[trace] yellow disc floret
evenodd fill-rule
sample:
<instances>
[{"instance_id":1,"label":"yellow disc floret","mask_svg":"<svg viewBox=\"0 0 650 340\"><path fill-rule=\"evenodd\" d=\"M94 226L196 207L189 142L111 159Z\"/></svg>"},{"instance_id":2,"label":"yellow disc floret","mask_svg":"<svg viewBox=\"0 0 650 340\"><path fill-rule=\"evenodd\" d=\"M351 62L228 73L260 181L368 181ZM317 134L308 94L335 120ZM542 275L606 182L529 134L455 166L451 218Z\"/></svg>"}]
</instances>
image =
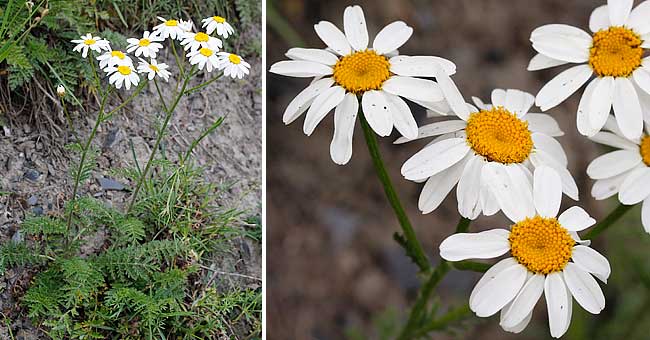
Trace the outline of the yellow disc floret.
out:
<instances>
[{"instance_id":1,"label":"yellow disc floret","mask_svg":"<svg viewBox=\"0 0 650 340\"><path fill-rule=\"evenodd\" d=\"M646 136L642 137L640 145L640 153L642 157L644 163L648 166L650 166L650 136L646 135Z\"/></svg>"},{"instance_id":2,"label":"yellow disc floret","mask_svg":"<svg viewBox=\"0 0 650 340\"><path fill-rule=\"evenodd\" d=\"M536 215L535 217L526 219L517 223L512 227L509 238L511 253L514 258L531 272L539 274L548 274L554 272L562 271L571 258L572 253L572 249L575 244L574 240L565 228L561 226L556 218L544 218Z\"/></svg>"},{"instance_id":3,"label":"yellow disc floret","mask_svg":"<svg viewBox=\"0 0 650 340\"><path fill-rule=\"evenodd\" d=\"M349 92L359 94L371 90L379 90L384 82L390 77L390 65L387 58L372 51L366 50L367 51L357 52L343 57L335 64L333 72L333 77L336 83L344 88Z\"/></svg>"},{"instance_id":4,"label":"yellow disc floret","mask_svg":"<svg viewBox=\"0 0 650 340\"><path fill-rule=\"evenodd\" d=\"M200 32L199 32L195 34L195 40L199 42L208 42L209 38L209 37L206 33Z\"/></svg>"},{"instance_id":5,"label":"yellow disc floret","mask_svg":"<svg viewBox=\"0 0 650 340\"><path fill-rule=\"evenodd\" d=\"M207 57L210 57L213 53L213 51L211 49L207 48L201 48L199 51L199 53Z\"/></svg>"},{"instance_id":6,"label":"yellow disc floret","mask_svg":"<svg viewBox=\"0 0 650 340\"><path fill-rule=\"evenodd\" d=\"M238 56L234 54L230 54L229 57L229 61L233 64L240 64L241 62L241 58Z\"/></svg>"},{"instance_id":7,"label":"yellow disc floret","mask_svg":"<svg viewBox=\"0 0 650 340\"><path fill-rule=\"evenodd\" d=\"M151 64L149 64L149 68L155 72L157 72L155 73L159 72L159 68L155 65Z\"/></svg>"},{"instance_id":8,"label":"yellow disc floret","mask_svg":"<svg viewBox=\"0 0 650 340\"><path fill-rule=\"evenodd\" d=\"M640 46L643 42L638 35L628 28L622 27L610 27L609 29L597 31L593 36L592 46L590 50L589 64L593 70L598 76L627 77L642 64L643 50Z\"/></svg>"},{"instance_id":9,"label":"yellow disc floret","mask_svg":"<svg viewBox=\"0 0 650 340\"><path fill-rule=\"evenodd\" d=\"M225 18L218 16L214 16L212 17L215 22L220 23L224 23L226 21Z\"/></svg>"},{"instance_id":10,"label":"yellow disc floret","mask_svg":"<svg viewBox=\"0 0 650 340\"><path fill-rule=\"evenodd\" d=\"M84 39L84 44L87 45L92 45L96 43L96 40L92 39L86 39L85 41Z\"/></svg>"},{"instance_id":11,"label":"yellow disc floret","mask_svg":"<svg viewBox=\"0 0 650 340\"><path fill-rule=\"evenodd\" d=\"M468 120L466 129L467 141L471 148L478 154L484 157L489 161L493 161L505 164L516 163L520 163L526 160L532 151L533 143L527 122L523 121L502 107L496 107L489 110L483 110L479 112L471 114Z\"/></svg>"},{"instance_id":12,"label":"yellow disc floret","mask_svg":"<svg viewBox=\"0 0 650 340\"><path fill-rule=\"evenodd\" d=\"M139 40L139 46L145 47L150 45L151 43L152 42L148 39L144 38Z\"/></svg>"},{"instance_id":13,"label":"yellow disc floret","mask_svg":"<svg viewBox=\"0 0 650 340\"><path fill-rule=\"evenodd\" d=\"M178 26L178 21L176 20L170 19L172 20L169 20L165 21L165 25L168 26Z\"/></svg>"},{"instance_id":14,"label":"yellow disc floret","mask_svg":"<svg viewBox=\"0 0 650 340\"><path fill-rule=\"evenodd\" d=\"M124 59L125 58L125 54L124 53L120 51L115 50L110 52L112 57L116 57L120 59Z\"/></svg>"},{"instance_id":15,"label":"yellow disc floret","mask_svg":"<svg viewBox=\"0 0 650 340\"><path fill-rule=\"evenodd\" d=\"M118 66L117 68L118 72L122 74L123 75L127 75L131 74L131 68L127 66Z\"/></svg>"}]
</instances>

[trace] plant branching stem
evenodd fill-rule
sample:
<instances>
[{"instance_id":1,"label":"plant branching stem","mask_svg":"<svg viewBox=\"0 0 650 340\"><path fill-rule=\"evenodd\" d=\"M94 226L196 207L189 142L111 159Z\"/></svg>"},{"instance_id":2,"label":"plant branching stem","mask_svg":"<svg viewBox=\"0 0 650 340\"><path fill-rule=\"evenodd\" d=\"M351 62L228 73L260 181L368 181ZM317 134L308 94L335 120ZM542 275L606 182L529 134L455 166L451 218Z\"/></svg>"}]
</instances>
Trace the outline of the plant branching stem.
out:
<instances>
[{"instance_id":1,"label":"plant branching stem","mask_svg":"<svg viewBox=\"0 0 650 340\"><path fill-rule=\"evenodd\" d=\"M598 223L585 234L584 235L584 239L588 239L590 240L594 238L607 229L611 226L629 210L635 205L624 205L619 203L619 205L608 215L602 220Z\"/></svg>"},{"instance_id":2,"label":"plant branching stem","mask_svg":"<svg viewBox=\"0 0 650 340\"><path fill-rule=\"evenodd\" d=\"M396 216L403 231L407 244L405 248L407 253L417 265L421 272L428 272L431 268L429 261L419 241L397 194L393 186L382 159L375 134L369 125L359 106L359 115L365 138L372 161L378 177L383 186L387 198Z\"/></svg>"}]
</instances>

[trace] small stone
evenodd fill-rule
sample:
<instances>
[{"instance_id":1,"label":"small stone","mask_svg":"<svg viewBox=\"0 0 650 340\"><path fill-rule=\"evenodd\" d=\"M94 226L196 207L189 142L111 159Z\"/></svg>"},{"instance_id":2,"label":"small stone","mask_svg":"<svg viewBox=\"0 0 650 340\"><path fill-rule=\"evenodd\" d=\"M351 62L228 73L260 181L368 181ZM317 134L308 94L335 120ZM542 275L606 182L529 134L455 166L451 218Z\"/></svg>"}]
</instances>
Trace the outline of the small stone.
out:
<instances>
[{"instance_id":1,"label":"small stone","mask_svg":"<svg viewBox=\"0 0 650 340\"><path fill-rule=\"evenodd\" d=\"M17 243L21 243L24 241L24 237L21 231L19 230L17 230L11 238L12 242Z\"/></svg>"},{"instance_id":2,"label":"small stone","mask_svg":"<svg viewBox=\"0 0 650 340\"><path fill-rule=\"evenodd\" d=\"M40 216L43 215L44 211L44 209L43 208L39 206L40 207L34 207L32 210L32 211L36 216Z\"/></svg>"},{"instance_id":3,"label":"small stone","mask_svg":"<svg viewBox=\"0 0 650 340\"><path fill-rule=\"evenodd\" d=\"M109 131L104 140L103 146L103 149L108 149L112 147L115 143L121 139L121 136L119 128L114 128Z\"/></svg>"},{"instance_id":4,"label":"small stone","mask_svg":"<svg viewBox=\"0 0 650 340\"><path fill-rule=\"evenodd\" d=\"M33 206L37 204L38 200L38 198L36 196L32 195L27 200L27 202L29 206Z\"/></svg>"},{"instance_id":5,"label":"small stone","mask_svg":"<svg viewBox=\"0 0 650 340\"><path fill-rule=\"evenodd\" d=\"M102 177L98 179L99 184L103 190L115 190L120 191L125 189L124 185L114 180Z\"/></svg>"},{"instance_id":6,"label":"small stone","mask_svg":"<svg viewBox=\"0 0 650 340\"><path fill-rule=\"evenodd\" d=\"M29 169L25 171L24 176L27 179L34 182L38 180L40 176L41 175L39 171L33 169Z\"/></svg>"}]
</instances>

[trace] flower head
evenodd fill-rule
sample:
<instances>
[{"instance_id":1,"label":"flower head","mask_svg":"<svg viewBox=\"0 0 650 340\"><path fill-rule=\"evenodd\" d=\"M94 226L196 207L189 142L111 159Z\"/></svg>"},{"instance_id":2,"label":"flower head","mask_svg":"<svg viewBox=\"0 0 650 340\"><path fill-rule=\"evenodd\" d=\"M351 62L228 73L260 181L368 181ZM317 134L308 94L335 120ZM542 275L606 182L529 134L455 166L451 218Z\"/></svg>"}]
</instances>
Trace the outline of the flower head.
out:
<instances>
[{"instance_id":1,"label":"flower head","mask_svg":"<svg viewBox=\"0 0 650 340\"><path fill-rule=\"evenodd\" d=\"M136 71L132 65L118 65L107 68L107 72L109 75L109 83L114 85L119 90L123 84L128 91L131 87L131 85L137 86L140 80L140 79Z\"/></svg>"},{"instance_id":2,"label":"flower head","mask_svg":"<svg viewBox=\"0 0 650 340\"><path fill-rule=\"evenodd\" d=\"M187 56L191 65L198 65L199 70L203 70L204 66L208 72L218 68L220 64L219 59L217 53L218 49L212 49L208 47L202 47L198 49L190 51Z\"/></svg>"},{"instance_id":3,"label":"flower head","mask_svg":"<svg viewBox=\"0 0 650 340\"><path fill-rule=\"evenodd\" d=\"M220 16L212 16L202 20L203 24L202 27L206 29L206 33L211 34L216 30L217 35L221 36L226 40L230 35L234 33L234 29L226 20L226 19Z\"/></svg>"},{"instance_id":4,"label":"flower head","mask_svg":"<svg viewBox=\"0 0 650 340\"><path fill-rule=\"evenodd\" d=\"M428 213L436 209L457 184L458 211L466 218L475 219L480 214L491 215L500 210L499 200L495 199L495 192L488 187L488 182L493 180L486 170L488 164L501 169L496 175L514 179L526 177L529 172L540 166L551 166L561 175L558 183L566 194L575 200L578 200L578 188L573 178L567 169L567 157L561 145L553 137L563 134L555 120L547 114L528 112L533 104L534 98L531 94L515 89L494 89L492 93L492 104L485 104L479 99L475 97L476 108L471 105L469 115L458 115L460 119L444 120L420 127L417 137L410 139L403 137L394 142L398 144L421 138L436 137L436 139L406 161L400 170L406 179L418 182L426 181L421 193L418 206L422 212ZM519 183L514 182L509 186L511 194L503 197L504 204L516 204L519 195L515 192L521 186L529 185L526 180ZM448 115L451 108L437 107L436 112Z\"/></svg>"},{"instance_id":5,"label":"flower head","mask_svg":"<svg viewBox=\"0 0 650 340\"><path fill-rule=\"evenodd\" d=\"M140 61L137 69L138 73L146 73L149 80L153 80L156 75L167 82L171 74L168 70L169 66L164 63L158 63L155 59L151 59L150 62L140 58L139 61Z\"/></svg>"},{"instance_id":6,"label":"flower head","mask_svg":"<svg viewBox=\"0 0 650 340\"><path fill-rule=\"evenodd\" d=\"M66 92L66 91L65 87L61 84L59 84L56 89L57 95L62 98L65 96Z\"/></svg>"},{"instance_id":7,"label":"flower head","mask_svg":"<svg viewBox=\"0 0 650 340\"><path fill-rule=\"evenodd\" d=\"M401 96L425 107L431 106L447 97L454 98L449 101L461 111L467 111L464 101L449 76L455 73L455 65L450 61L438 57L420 56L415 57L397 56L397 51L412 35L413 29L401 21L392 22L379 32L370 46L363 10L358 6L348 6L344 13L344 33L330 22L322 21L314 26L316 32L328 49L291 48L286 54L290 60L277 62L271 66L270 72L291 77L315 77L314 81L289 104L282 119L287 125L306 113L303 130L306 135L310 135L327 114L334 108L335 132L330 148L331 159L338 164L346 164L352 156L352 135L359 107L372 129L380 136L389 136L394 127L407 138L417 137L417 124L408 106ZM415 77L436 77L438 84L432 80Z\"/></svg>"},{"instance_id":8,"label":"flower head","mask_svg":"<svg viewBox=\"0 0 650 340\"><path fill-rule=\"evenodd\" d=\"M184 35L185 31L179 20L173 19L168 20L162 17L157 17L162 23L154 27L153 34L159 36L163 39L171 38L172 39L179 39Z\"/></svg>"},{"instance_id":9,"label":"flower head","mask_svg":"<svg viewBox=\"0 0 650 340\"><path fill-rule=\"evenodd\" d=\"M111 50L109 41L102 38L98 36L94 36L89 33L84 35L79 39L73 40L70 42L77 44L73 49L73 51L80 52L82 53L82 57L86 59L89 50L99 53L103 50L107 51Z\"/></svg>"},{"instance_id":10,"label":"flower head","mask_svg":"<svg viewBox=\"0 0 650 340\"><path fill-rule=\"evenodd\" d=\"M650 12L650 2L644 2L632 10L633 0L625 1L608 1L608 4L597 8L592 12L589 24L592 34L568 25L556 24L541 26L533 31L530 38L534 49L539 53L530 62L528 70L539 70L569 63L581 64L567 69L546 84L537 95L536 104L545 111L558 105L588 82L577 110L577 126L580 133L587 136L592 136L602 129L613 107L617 123L625 137L632 139L641 137L643 127L642 109L650 109L649 104L640 101L641 92L650 93L650 59L642 57L650 46L650 27L647 23Z\"/></svg>"},{"instance_id":11,"label":"flower head","mask_svg":"<svg viewBox=\"0 0 650 340\"><path fill-rule=\"evenodd\" d=\"M532 190L522 191L521 201L503 210L513 223L509 229L494 229L476 233L462 233L451 235L440 244L440 256L449 261L458 261L466 259L484 259L495 258L510 252L511 257L502 260L490 268L477 283L469 298L470 309L480 317L489 317L501 310L500 324L504 330L516 333L521 332L530 321L534 306L543 293L546 299L551 337L559 338L569 329L571 318L573 297L588 313L597 314L605 307L605 298L599 285L594 277L606 283L611 271L608 259L589 247L589 242L581 240L577 233L593 225L595 221L582 208L575 206L568 209L558 216L562 196L561 187L556 184L560 178L556 171L548 167L539 167L534 172ZM492 185L503 189L504 181L497 181ZM489 171L501 171L489 163Z\"/></svg>"},{"instance_id":12,"label":"flower head","mask_svg":"<svg viewBox=\"0 0 650 340\"><path fill-rule=\"evenodd\" d=\"M218 52L218 61L219 63L218 68L223 70L225 76L229 76L234 79L236 78L243 79L244 75L249 74L250 65L246 62L238 55L225 52Z\"/></svg>"},{"instance_id":13,"label":"flower head","mask_svg":"<svg viewBox=\"0 0 650 340\"><path fill-rule=\"evenodd\" d=\"M217 38L210 36L203 32L196 32L198 33L190 32L186 32L183 39L180 44L184 46L184 50L188 50L193 51L197 50L201 48L208 48L212 50L219 50L223 45L221 40Z\"/></svg>"},{"instance_id":14,"label":"flower head","mask_svg":"<svg viewBox=\"0 0 650 340\"><path fill-rule=\"evenodd\" d=\"M132 65L133 63L130 57L123 52L118 50L109 50L100 55L96 58L99 62L99 67L105 71L109 67L117 65Z\"/></svg>"},{"instance_id":15,"label":"flower head","mask_svg":"<svg viewBox=\"0 0 650 340\"><path fill-rule=\"evenodd\" d=\"M128 45L127 50L130 54L132 51L137 58L141 55L148 58L155 58L158 52L163 46L159 42L165 39L159 36L154 33L152 35L149 31L145 31L142 38L138 39L132 38L127 39Z\"/></svg>"}]
</instances>

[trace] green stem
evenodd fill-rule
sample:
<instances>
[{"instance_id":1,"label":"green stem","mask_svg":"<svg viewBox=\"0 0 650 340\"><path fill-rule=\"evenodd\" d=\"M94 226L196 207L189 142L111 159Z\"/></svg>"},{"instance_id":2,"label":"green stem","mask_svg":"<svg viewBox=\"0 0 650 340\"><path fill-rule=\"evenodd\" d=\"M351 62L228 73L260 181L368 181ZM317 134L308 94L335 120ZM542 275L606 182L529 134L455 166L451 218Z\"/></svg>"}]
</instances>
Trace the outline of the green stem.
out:
<instances>
[{"instance_id":1,"label":"green stem","mask_svg":"<svg viewBox=\"0 0 650 340\"><path fill-rule=\"evenodd\" d=\"M155 87L160 98L161 102L162 105L164 110L167 111L167 106L164 100L164 98L160 89L157 81L155 77L154 80Z\"/></svg>"},{"instance_id":2,"label":"green stem","mask_svg":"<svg viewBox=\"0 0 650 340\"><path fill-rule=\"evenodd\" d=\"M451 310L441 317L426 325L419 329L413 333L413 338L421 338L426 336L429 332L438 330L442 330L446 329L449 324L465 318L472 313L470 309L468 303L461 306Z\"/></svg>"},{"instance_id":3,"label":"green stem","mask_svg":"<svg viewBox=\"0 0 650 340\"><path fill-rule=\"evenodd\" d=\"M405 248L407 254L418 266L421 272L426 272L430 270L431 266L427 257L402 206L401 202L393 186L382 159L375 134L369 125L359 106L359 114L365 138L371 158L372 158L374 167L379 178L383 186L387 198L400 224L406 239L406 244L399 243Z\"/></svg>"},{"instance_id":4,"label":"green stem","mask_svg":"<svg viewBox=\"0 0 650 340\"><path fill-rule=\"evenodd\" d=\"M61 98L60 100L64 113L67 123L75 138L75 142L79 144L79 137L77 134L76 130L74 129L73 122L70 115L65 102L64 98Z\"/></svg>"},{"instance_id":5,"label":"green stem","mask_svg":"<svg viewBox=\"0 0 650 340\"><path fill-rule=\"evenodd\" d=\"M206 82L191 88L185 91L186 94L190 94L208 85L217 80L223 76L223 72L220 73L208 81Z\"/></svg>"},{"instance_id":6,"label":"green stem","mask_svg":"<svg viewBox=\"0 0 650 340\"><path fill-rule=\"evenodd\" d=\"M179 69L179 76L178 80L179 80L184 78L184 70L179 57L176 50L175 46L175 42L171 38L172 51L174 55L176 63ZM179 82L180 81L177 81L177 85Z\"/></svg>"},{"instance_id":7,"label":"green stem","mask_svg":"<svg viewBox=\"0 0 650 340\"><path fill-rule=\"evenodd\" d=\"M480 272L483 273L487 271L492 265L485 263L470 261L464 260L466 261L463 261L451 262L452 267L457 270L468 271Z\"/></svg>"},{"instance_id":8,"label":"green stem","mask_svg":"<svg viewBox=\"0 0 650 340\"><path fill-rule=\"evenodd\" d=\"M140 83L133 93L128 98L115 108L113 109L103 116L105 122L106 121L112 118L112 115L124 107L129 103L143 90L144 86L148 83L147 79L144 80L140 82Z\"/></svg>"},{"instance_id":9,"label":"green stem","mask_svg":"<svg viewBox=\"0 0 650 340\"><path fill-rule=\"evenodd\" d=\"M193 66L188 73L184 81L181 89L177 95L172 105L167 109L164 121L159 131L150 156L142 173L139 178L137 183L127 210L127 214L131 212L142 185L148 174L156 154L156 152L159 147L166 130L168 124L178 103L185 93L185 89L191 77L195 67ZM162 99L162 93L158 92Z\"/></svg>"},{"instance_id":10,"label":"green stem","mask_svg":"<svg viewBox=\"0 0 650 340\"><path fill-rule=\"evenodd\" d=\"M413 333L419 328L419 324L422 320L422 316L426 311L427 304L436 286L444 277L451 268L451 266L449 262L443 259L441 259L438 265L433 271L421 289L415 304L410 313L407 323L400 333L398 339L401 340L413 338ZM456 228L456 233L462 233L467 231L471 222L468 218L461 217Z\"/></svg>"},{"instance_id":11,"label":"green stem","mask_svg":"<svg viewBox=\"0 0 650 340\"><path fill-rule=\"evenodd\" d=\"M615 209L600 222L598 223L585 234L584 235L584 239L593 239L601 233L611 226L629 210L634 206L632 205L627 205L619 204Z\"/></svg>"}]
</instances>

